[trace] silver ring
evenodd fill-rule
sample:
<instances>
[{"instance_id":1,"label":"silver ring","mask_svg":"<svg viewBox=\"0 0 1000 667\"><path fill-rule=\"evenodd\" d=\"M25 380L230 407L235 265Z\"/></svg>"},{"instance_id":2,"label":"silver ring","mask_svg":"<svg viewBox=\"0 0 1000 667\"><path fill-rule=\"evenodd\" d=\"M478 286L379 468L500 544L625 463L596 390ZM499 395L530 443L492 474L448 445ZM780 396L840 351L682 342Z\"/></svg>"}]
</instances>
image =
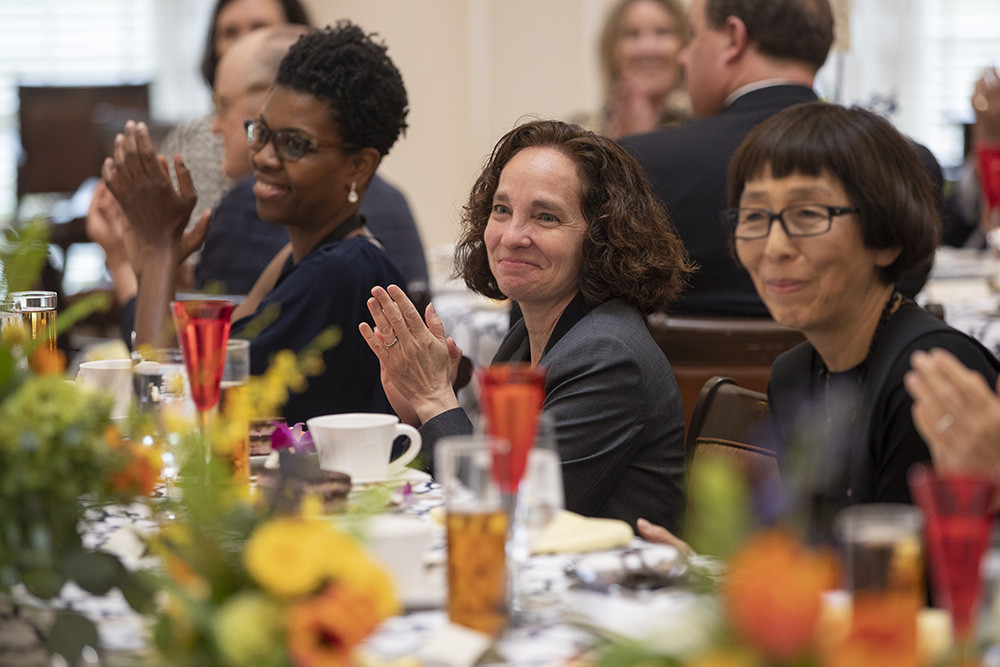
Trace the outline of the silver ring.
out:
<instances>
[{"instance_id":1,"label":"silver ring","mask_svg":"<svg viewBox=\"0 0 1000 667\"><path fill-rule=\"evenodd\" d=\"M398 343L398 336L395 336L393 340L389 343L383 343L386 348L390 348L394 346Z\"/></svg>"},{"instance_id":2,"label":"silver ring","mask_svg":"<svg viewBox=\"0 0 1000 667\"><path fill-rule=\"evenodd\" d=\"M947 413L937 421L935 425L935 429L939 434L942 433L952 426L954 422L954 417L949 413Z\"/></svg>"},{"instance_id":3,"label":"silver ring","mask_svg":"<svg viewBox=\"0 0 1000 667\"><path fill-rule=\"evenodd\" d=\"M972 102L973 107L977 110L981 112L986 112L989 108L989 104L988 100L983 94L978 94L973 97Z\"/></svg>"}]
</instances>

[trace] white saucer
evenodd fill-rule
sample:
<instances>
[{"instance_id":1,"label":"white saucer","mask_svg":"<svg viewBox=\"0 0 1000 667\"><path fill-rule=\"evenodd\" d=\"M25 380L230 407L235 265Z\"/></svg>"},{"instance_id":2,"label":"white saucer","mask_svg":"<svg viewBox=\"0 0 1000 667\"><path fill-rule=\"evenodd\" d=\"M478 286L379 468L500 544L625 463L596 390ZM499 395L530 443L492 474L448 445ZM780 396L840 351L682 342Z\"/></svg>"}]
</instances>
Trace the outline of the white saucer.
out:
<instances>
[{"instance_id":1,"label":"white saucer","mask_svg":"<svg viewBox=\"0 0 1000 667\"><path fill-rule=\"evenodd\" d=\"M432 481L431 475L424 471L412 468L406 468L402 471L386 479L363 482L356 482L351 485L354 490L380 486L391 488L396 488L407 483L414 484L420 484Z\"/></svg>"}]
</instances>

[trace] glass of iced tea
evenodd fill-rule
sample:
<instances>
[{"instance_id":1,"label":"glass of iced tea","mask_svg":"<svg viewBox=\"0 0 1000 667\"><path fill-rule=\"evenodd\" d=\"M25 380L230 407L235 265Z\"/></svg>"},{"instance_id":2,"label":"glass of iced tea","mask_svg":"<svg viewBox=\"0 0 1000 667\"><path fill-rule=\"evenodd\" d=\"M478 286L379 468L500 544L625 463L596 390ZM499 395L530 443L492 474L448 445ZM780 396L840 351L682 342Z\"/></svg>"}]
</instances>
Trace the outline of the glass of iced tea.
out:
<instances>
[{"instance_id":1,"label":"glass of iced tea","mask_svg":"<svg viewBox=\"0 0 1000 667\"><path fill-rule=\"evenodd\" d=\"M32 340L44 339L44 345L54 352L56 348L56 328L57 294L53 291L23 291L10 293L10 298L17 306L23 322L28 328Z\"/></svg>"},{"instance_id":2,"label":"glass of iced tea","mask_svg":"<svg viewBox=\"0 0 1000 667\"><path fill-rule=\"evenodd\" d=\"M250 372L250 340L230 338L227 343L226 354L220 388L220 406L234 434L239 433L239 438L227 443L229 450L223 458L231 463L234 478L241 481L248 481L250 472L249 459L250 416L248 412L248 399L246 395Z\"/></svg>"},{"instance_id":3,"label":"glass of iced tea","mask_svg":"<svg viewBox=\"0 0 1000 667\"><path fill-rule=\"evenodd\" d=\"M505 553L508 522L501 494L502 484L510 474L510 445L505 441L488 435L442 439L437 445L435 455L435 476L442 485L445 499L447 542L448 599L447 606L450 621L488 634L499 635L506 625L507 619L506 579L507 575Z\"/></svg>"},{"instance_id":4,"label":"glass of iced tea","mask_svg":"<svg viewBox=\"0 0 1000 667\"><path fill-rule=\"evenodd\" d=\"M862 664L918 665L917 642L917 614L924 604L923 562L921 544L922 516L915 506L900 504L864 504L845 508L835 519L834 532L842 547L846 584L852 598L852 622L845 641L834 648L829 665Z\"/></svg>"}]
</instances>

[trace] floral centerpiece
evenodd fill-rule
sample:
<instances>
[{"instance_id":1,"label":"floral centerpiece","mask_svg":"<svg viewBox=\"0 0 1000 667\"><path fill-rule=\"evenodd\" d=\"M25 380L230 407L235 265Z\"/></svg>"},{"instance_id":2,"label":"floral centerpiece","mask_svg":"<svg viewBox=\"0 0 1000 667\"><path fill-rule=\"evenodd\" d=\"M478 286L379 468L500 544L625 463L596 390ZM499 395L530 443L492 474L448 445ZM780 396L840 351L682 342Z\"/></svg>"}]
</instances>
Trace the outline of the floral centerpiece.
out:
<instances>
[{"instance_id":1,"label":"floral centerpiece","mask_svg":"<svg viewBox=\"0 0 1000 667\"><path fill-rule=\"evenodd\" d=\"M354 648L386 618L400 609L388 575L374 562L356 537L327 518L308 512L304 515L263 518L239 500L216 514L215 520L205 516L164 527L152 548L165 560L167 578L164 587L168 594L155 628L155 643L161 657L169 664L208 665L349 665Z\"/></svg>"},{"instance_id":2,"label":"floral centerpiece","mask_svg":"<svg viewBox=\"0 0 1000 667\"><path fill-rule=\"evenodd\" d=\"M279 413L290 392L303 389L307 376L321 372L322 351L339 342L337 331L325 332L297 355L287 350L275 353L266 372L250 379L245 392L230 393L210 431L212 454L210 462L193 452L201 451L198 429L174 423L174 429L183 433L178 497L170 512L177 518L163 524L149 546L165 565L158 585L162 592L154 626L155 663L194 665L348 665L355 647L385 619L400 610L389 575L371 558L355 531L361 526L358 515L385 504L384 496L354 498L351 517L322 516L321 500L308 494L297 506L271 502L259 488L252 494L245 482L235 477L231 462L233 446L246 437L248 423ZM289 427L278 423L271 436L273 449L280 454L283 483L291 480L296 469L318 465L310 439L300 423Z\"/></svg>"},{"instance_id":3,"label":"floral centerpiece","mask_svg":"<svg viewBox=\"0 0 1000 667\"><path fill-rule=\"evenodd\" d=\"M152 591L143 573L131 573L111 554L93 552L83 547L79 531L88 503L129 503L150 493L159 473L158 459L149 449L123 439L110 418L111 398L65 380L62 354L32 340L21 323L7 320L0 335L0 593L6 609L41 609L71 580L89 593L102 594L117 586L136 609L148 608ZM3 267L3 286L10 291L29 287L45 256L46 241L45 226L35 222L16 232L8 231L0 242L0 263ZM96 630L90 621L72 612L60 612L47 628L48 649L66 656L77 656L84 645L96 646ZM63 329L95 306L92 302L61 314L60 325ZM0 634L6 617L0 612Z\"/></svg>"},{"instance_id":4,"label":"floral centerpiece","mask_svg":"<svg viewBox=\"0 0 1000 667\"><path fill-rule=\"evenodd\" d=\"M688 516L689 539L700 555L691 557L690 567L696 579L695 590L702 596L698 607L709 612L688 614L691 626L680 632L675 628L664 628L662 636L640 641L617 638L607 641L598 649L596 660L598 667L654 666L725 667L809 666L829 663L831 643L839 638L837 619L828 616L823 605L823 594L839 585L839 563L831 549L806 545L792 521L763 526L748 508L760 510L774 500L751 498L742 475L726 460L717 458L692 470L692 488L697 490L689 501L698 511ZM769 516L773 506L762 513Z\"/></svg>"}]
</instances>

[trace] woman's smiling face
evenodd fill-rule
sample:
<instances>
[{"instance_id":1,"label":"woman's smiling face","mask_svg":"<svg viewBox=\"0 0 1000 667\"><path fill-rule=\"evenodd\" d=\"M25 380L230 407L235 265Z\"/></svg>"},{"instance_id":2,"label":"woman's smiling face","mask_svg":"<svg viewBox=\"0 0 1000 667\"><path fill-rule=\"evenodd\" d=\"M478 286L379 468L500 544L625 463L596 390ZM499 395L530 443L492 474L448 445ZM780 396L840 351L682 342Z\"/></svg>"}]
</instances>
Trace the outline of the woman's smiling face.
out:
<instances>
[{"instance_id":1,"label":"woman's smiling face","mask_svg":"<svg viewBox=\"0 0 1000 667\"><path fill-rule=\"evenodd\" d=\"M313 227L338 214L345 208L354 170L352 156L343 152L341 140L332 120L329 104L312 95L276 85L259 117L271 132L282 131L318 141L322 147L311 150L296 161L284 160L275 150L273 139L252 155L256 182L253 189L257 200L258 215L266 221L284 225Z\"/></svg>"},{"instance_id":2,"label":"woman's smiling face","mask_svg":"<svg viewBox=\"0 0 1000 667\"><path fill-rule=\"evenodd\" d=\"M896 249L872 249L865 246L857 214L834 216L829 231L821 235L806 237L789 237L777 221L773 221L767 237L754 240L735 240L738 259L749 272L758 293L777 323L801 330L808 336L812 333L837 333L855 325L858 305L864 301L865 296L886 288L879 278L879 268L890 265L900 252ZM852 203L840 181L828 175L807 176L797 172L777 179L766 168L763 173L745 183L739 206L780 211L789 206L808 204L850 207Z\"/></svg>"},{"instance_id":3,"label":"woman's smiling face","mask_svg":"<svg viewBox=\"0 0 1000 667\"><path fill-rule=\"evenodd\" d=\"M484 236L490 267L502 292L523 306L550 307L561 311L579 289L583 240L588 225L581 210L582 192L577 167L573 160L557 149L549 147L528 147L515 154L502 170Z\"/></svg>"}]
</instances>

